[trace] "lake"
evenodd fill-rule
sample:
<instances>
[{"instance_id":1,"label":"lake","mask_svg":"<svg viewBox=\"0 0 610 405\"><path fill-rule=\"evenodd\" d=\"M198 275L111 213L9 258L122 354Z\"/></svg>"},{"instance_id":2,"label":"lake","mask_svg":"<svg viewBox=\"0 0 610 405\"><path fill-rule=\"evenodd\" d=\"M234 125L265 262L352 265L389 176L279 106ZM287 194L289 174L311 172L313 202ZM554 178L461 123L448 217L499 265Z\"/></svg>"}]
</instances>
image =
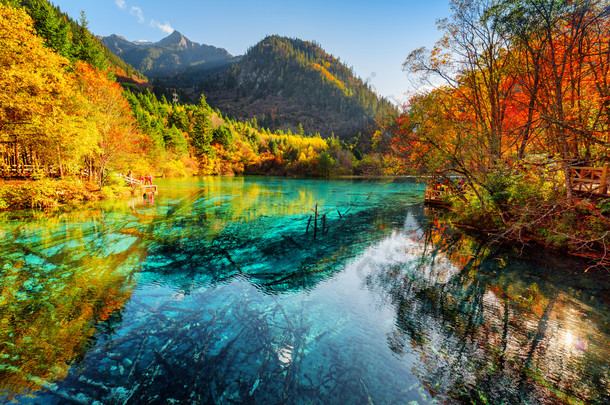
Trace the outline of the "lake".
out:
<instances>
[{"instance_id":1,"label":"lake","mask_svg":"<svg viewBox=\"0 0 610 405\"><path fill-rule=\"evenodd\" d=\"M0 401L35 404L219 403L388 404L479 403L501 404L610 403L610 295L607 269L587 268L585 263L536 248L484 245L441 221L422 205L424 185L409 179L310 180L256 177L213 177L201 179L159 180L159 194L106 202L63 213L16 212L0 215Z\"/></svg>"}]
</instances>

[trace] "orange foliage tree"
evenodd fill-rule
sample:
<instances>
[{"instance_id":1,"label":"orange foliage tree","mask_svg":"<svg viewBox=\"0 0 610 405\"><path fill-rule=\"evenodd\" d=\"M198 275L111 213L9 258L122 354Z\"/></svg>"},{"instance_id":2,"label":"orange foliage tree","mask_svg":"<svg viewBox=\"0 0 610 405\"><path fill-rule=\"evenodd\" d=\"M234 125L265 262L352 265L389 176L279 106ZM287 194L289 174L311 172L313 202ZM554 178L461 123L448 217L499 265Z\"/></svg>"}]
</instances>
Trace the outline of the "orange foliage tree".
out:
<instances>
[{"instance_id":1,"label":"orange foliage tree","mask_svg":"<svg viewBox=\"0 0 610 405\"><path fill-rule=\"evenodd\" d=\"M88 156L89 170L91 176L95 170L102 188L110 169L128 171L130 166L137 160L144 158L146 150L150 148L151 139L144 136L136 130L136 123L133 117L128 103L119 84L108 79L107 73L91 68L87 63L77 62L75 68L81 92L86 96L93 110L92 119L96 126L98 133L98 142L96 150Z\"/></svg>"},{"instance_id":2,"label":"orange foliage tree","mask_svg":"<svg viewBox=\"0 0 610 405\"><path fill-rule=\"evenodd\" d=\"M454 0L451 4L452 16L438 25L446 33L431 51L421 48L411 53L404 65L404 69L435 85L432 91L412 98L400 120L401 130L397 132L392 145L393 155L400 158L406 167L417 167L425 172L457 172L494 198L505 191L508 184L507 178L519 173L524 163L542 164L550 156L561 169L567 185L564 190L567 201L572 204L569 166L576 159L596 163L608 158L610 114L609 48L607 34L610 27L609 10L602 1L558 2L547 0L479 0L466 2ZM439 78L445 82L444 88L439 86Z\"/></svg>"}]
</instances>

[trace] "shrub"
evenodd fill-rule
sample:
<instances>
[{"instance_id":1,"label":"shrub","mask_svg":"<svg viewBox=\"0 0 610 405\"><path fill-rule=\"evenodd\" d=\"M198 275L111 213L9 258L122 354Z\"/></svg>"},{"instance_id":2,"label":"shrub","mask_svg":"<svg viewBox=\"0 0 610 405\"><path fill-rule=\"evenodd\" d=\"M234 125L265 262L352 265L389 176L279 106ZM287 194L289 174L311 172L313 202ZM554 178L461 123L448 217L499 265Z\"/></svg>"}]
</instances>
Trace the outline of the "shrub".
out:
<instances>
[{"instance_id":1,"label":"shrub","mask_svg":"<svg viewBox=\"0 0 610 405\"><path fill-rule=\"evenodd\" d=\"M597 204L597 208L600 210L601 214L606 215L610 215L610 199L606 200L604 200Z\"/></svg>"},{"instance_id":2,"label":"shrub","mask_svg":"<svg viewBox=\"0 0 610 405\"><path fill-rule=\"evenodd\" d=\"M183 162L179 160L174 159L167 162L162 166L161 170L164 177L186 177L188 174L185 166Z\"/></svg>"},{"instance_id":3,"label":"shrub","mask_svg":"<svg viewBox=\"0 0 610 405\"><path fill-rule=\"evenodd\" d=\"M317 159L319 167L320 174L325 177L329 177L333 168L335 167L336 161L327 151L322 151L319 155Z\"/></svg>"},{"instance_id":4,"label":"shrub","mask_svg":"<svg viewBox=\"0 0 610 405\"><path fill-rule=\"evenodd\" d=\"M45 179L40 181L6 182L0 188L0 201L4 202L0 205L0 209L26 209L30 208L43 209L53 208L63 204L78 202L97 198L84 183L77 179L71 179L57 180Z\"/></svg>"},{"instance_id":5,"label":"shrub","mask_svg":"<svg viewBox=\"0 0 610 405\"><path fill-rule=\"evenodd\" d=\"M354 165L354 174L361 175L378 175L382 174L383 170L379 157L375 156L365 155L361 160L357 161Z\"/></svg>"}]
</instances>

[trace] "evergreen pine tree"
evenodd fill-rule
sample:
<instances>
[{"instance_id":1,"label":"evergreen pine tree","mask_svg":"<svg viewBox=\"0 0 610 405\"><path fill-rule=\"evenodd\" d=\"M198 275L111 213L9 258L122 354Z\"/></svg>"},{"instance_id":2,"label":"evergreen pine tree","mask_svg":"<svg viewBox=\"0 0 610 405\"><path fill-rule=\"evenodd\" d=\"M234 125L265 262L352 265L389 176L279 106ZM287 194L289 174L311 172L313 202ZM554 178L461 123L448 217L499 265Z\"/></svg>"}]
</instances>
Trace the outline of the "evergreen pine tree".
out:
<instances>
[{"instance_id":1,"label":"evergreen pine tree","mask_svg":"<svg viewBox=\"0 0 610 405\"><path fill-rule=\"evenodd\" d=\"M190 137L191 145L195 148L195 152L198 157L211 154L213 151L210 145L212 138L211 122L208 115L202 108L197 108L193 114L193 128L190 133Z\"/></svg>"},{"instance_id":2,"label":"evergreen pine tree","mask_svg":"<svg viewBox=\"0 0 610 405\"><path fill-rule=\"evenodd\" d=\"M98 40L89 32L87 19L84 11L81 11L80 23L74 31L73 36L74 45L72 49L74 57L85 62L94 67L100 70L104 70L107 68L107 64L103 49Z\"/></svg>"},{"instance_id":3,"label":"evergreen pine tree","mask_svg":"<svg viewBox=\"0 0 610 405\"><path fill-rule=\"evenodd\" d=\"M48 47L54 50L63 56L69 58L72 56L71 51L71 43L69 35L70 31L70 27L59 18L56 13L54 8L45 0L33 0L29 2L27 10L34 21L34 27L38 35L44 38Z\"/></svg>"},{"instance_id":4,"label":"evergreen pine tree","mask_svg":"<svg viewBox=\"0 0 610 405\"><path fill-rule=\"evenodd\" d=\"M184 109L177 107L169 114L168 121L168 125L170 126L174 125L177 128L182 131L188 131L190 122L186 113Z\"/></svg>"}]
</instances>

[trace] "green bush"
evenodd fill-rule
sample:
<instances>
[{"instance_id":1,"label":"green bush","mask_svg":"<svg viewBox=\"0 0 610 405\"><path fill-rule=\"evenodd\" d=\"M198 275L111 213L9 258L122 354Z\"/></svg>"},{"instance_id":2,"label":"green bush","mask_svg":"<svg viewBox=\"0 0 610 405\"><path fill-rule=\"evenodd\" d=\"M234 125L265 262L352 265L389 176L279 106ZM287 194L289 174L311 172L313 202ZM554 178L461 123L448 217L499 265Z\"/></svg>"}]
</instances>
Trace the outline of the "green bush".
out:
<instances>
[{"instance_id":1,"label":"green bush","mask_svg":"<svg viewBox=\"0 0 610 405\"><path fill-rule=\"evenodd\" d=\"M525 175L517 175L512 178L506 191L508 194L508 200L511 204L524 206L543 201L549 201L554 195L552 183L544 179L543 177L531 174Z\"/></svg>"},{"instance_id":2,"label":"green bush","mask_svg":"<svg viewBox=\"0 0 610 405\"><path fill-rule=\"evenodd\" d=\"M35 170L34 170L32 174L31 175L31 179L37 181L41 180L45 178L45 172L43 169L39 168Z\"/></svg>"},{"instance_id":3,"label":"green bush","mask_svg":"<svg viewBox=\"0 0 610 405\"><path fill-rule=\"evenodd\" d=\"M127 187L115 184L111 185L105 185L101 190L101 195L105 198L113 198L128 193L130 189Z\"/></svg>"},{"instance_id":4,"label":"green bush","mask_svg":"<svg viewBox=\"0 0 610 405\"><path fill-rule=\"evenodd\" d=\"M121 177L114 173L111 173L106 179L104 183L105 186L122 186L125 184L125 180Z\"/></svg>"},{"instance_id":5,"label":"green bush","mask_svg":"<svg viewBox=\"0 0 610 405\"><path fill-rule=\"evenodd\" d=\"M485 183L485 187L490 196L491 200L496 206L500 208L504 207L509 200L511 196L509 189L511 182L511 177L506 175L503 173L495 173L490 175Z\"/></svg>"},{"instance_id":6,"label":"green bush","mask_svg":"<svg viewBox=\"0 0 610 405\"><path fill-rule=\"evenodd\" d=\"M603 215L610 215L610 199L606 200L604 200L597 204L597 207Z\"/></svg>"},{"instance_id":7,"label":"green bush","mask_svg":"<svg viewBox=\"0 0 610 405\"><path fill-rule=\"evenodd\" d=\"M317 159L321 175L325 177L329 177L333 168L335 167L336 161L327 151L324 151L319 154L318 159Z\"/></svg>"},{"instance_id":8,"label":"green bush","mask_svg":"<svg viewBox=\"0 0 610 405\"><path fill-rule=\"evenodd\" d=\"M359 175L379 175L383 173L383 170L380 158L377 156L365 155L362 159L355 162L354 167L354 174Z\"/></svg>"}]
</instances>

